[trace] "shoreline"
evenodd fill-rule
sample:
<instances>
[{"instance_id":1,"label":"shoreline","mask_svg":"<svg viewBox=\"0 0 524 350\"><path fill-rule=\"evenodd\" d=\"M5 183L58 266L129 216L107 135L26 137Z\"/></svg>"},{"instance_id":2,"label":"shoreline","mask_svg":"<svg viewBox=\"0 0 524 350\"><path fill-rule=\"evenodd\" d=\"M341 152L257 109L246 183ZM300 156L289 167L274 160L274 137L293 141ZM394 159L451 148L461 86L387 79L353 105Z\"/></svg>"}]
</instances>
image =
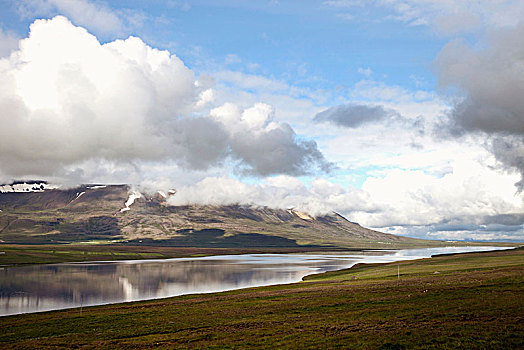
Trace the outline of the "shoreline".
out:
<instances>
[{"instance_id":1,"label":"shoreline","mask_svg":"<svg viewBox=\"0 0 524 350\"><path fill-rule=\"evenodd\" d=\"M450 253L434 254L429 257L425 258L414 259L400 260L392 262L374 263L357 263L352 266L348 268L343 269L312 274L303 277L301 282L306 282L331 273L335 273L352 272L359 269L377 267L391 265L401 264L409 262L414 262L422 260L431 259L441 257L451 257L472 254L490 253L494 252L511 250L514 251L524 250L524 244L516 247L508 247L508 249L500 249L480 251Z\"/></svg>"},{"instance_id":2,"label":"shoreline","mask_svg":"<svg viewBox=\"0 0 524 350\"><path fill-rule=\"evenodd\" d=\"M186 258L222 255L255 254L281 254L315 252L358 252L370 250L382 251L387 250L434 248L441 247L467 247L484 246L511 247L515 248L523 245L523 243L513 242L460 242L449 245L421 247L423 246L378 248L360 247L317 247L313 246L295 247L255 247L251 248L241 247L170 247L139 245L114 245L62 244L51 245L47 244L14 244L0 243L0 267L8 267L41 264L110 261Z\"/></svg>"},{"instance_id":3,"label":"shoreline","mask_svg":"<svg viewBox=\"0 0 524 350\"><path fill-rule=\"evenodd\" d=\"M183 247L132 246L105 245L27 245L0 244L0 258L0 267L10 267L62 263L102 262L113 261L162 259L183 258L192 258L223 255L258 254L278 254L313 252L361 251L366 249L357 248L351 249L332 247L276 248L219 248Z\"/></svg>"},{"instance_id":4,"label":"shoreline","mask_svg":"<svg viewBox=\"0 0 524 350\"><path fill-rule=\"evenodd\" d=\"M159 301L167 299L185 296L198 295L204 294L213 295L219 293L268 287L281 286L290 286L298 283L307 282L317 279L323 279L323 277L333 274L337 275L341 274L354 272L355 270L392 265L402 264L425 260L429 260L438 257L446 257L470 254L492 253L494 252L512 250L524 250L523 246L518 247L507 247L507 249L499 249L475 251L450 253L435 254L428 257L410 259L405 255L402 260L383 262L356 263L350 267L316 273L311 273L304 276L299 280L265 285L248 286L237 288L228 289L220 291L198 292L152 298L146 298L137 300L121 301L79 306L75 306L46 310L23 312L14 314L0 315L0 318L21 315L48 312L52 312L75 309L110 305L114 305L153 301ZM86 261L84 262L68 262L64 264L98 263L102 264L109 263L127 262L125 261ZM145 259L129 261L139 263L142 261L149 262ZM206 256L190 257L188 258L205 258L213 255ZM167 259L152 259L151 262L165 260ZM189 257L178 257L170 259L186 259ZM322 251L328 253L336 253L336 251ZM304 253L315 253L311 251L301 252ZM265 254L263 253L245 253L248 254ZM17 265L20 267L28 265ZM494 246L485 246L490 247L497 248ZM281 254L290 254L289 253L279 253ZM242 253L237 254L242 256Z\"/></svg>"}]
</instances>

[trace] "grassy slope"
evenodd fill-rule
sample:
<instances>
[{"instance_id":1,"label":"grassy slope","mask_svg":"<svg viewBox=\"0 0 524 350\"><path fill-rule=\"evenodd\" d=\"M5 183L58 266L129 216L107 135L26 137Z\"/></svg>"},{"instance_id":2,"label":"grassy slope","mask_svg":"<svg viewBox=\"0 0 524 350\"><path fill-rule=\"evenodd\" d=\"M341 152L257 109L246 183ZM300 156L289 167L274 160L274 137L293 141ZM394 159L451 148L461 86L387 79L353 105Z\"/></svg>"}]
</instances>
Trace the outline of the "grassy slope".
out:
<instances>
[{"instance_id":1,"label":"grassy slope","mask_svg":"<svg viewBox=\"0 0 524 350\"><path fill-rule=\"evenodd\" d=\"M244 348L249 347L351 347L377 349L428 348L484 348L515 349L524 347L524 250L520 250L464 254L382 265L365 265L347 270L313 276L298 284L257 288L214 294L185 296L161 300L87 308L37 314L4 317L0 318L0 348L83 347L87 348L216 347ZM397 265L400 265L401 279L397 280Z\"/></svg>"},{"instance_id":2,"label":"grassy slope","mask_svg":"<svg viewBox=\"0 0 524 350\"><path fill-rule=\"evenodd\" d=\"M254 237L241 237L242 233L266 237L280 237L291 240L284 245L304 246L309 245L355 248L401 248L443 246L443 242L435 241L421 240L385 235L350 223L338 218L331 223L303 220L284 211L270 210L243 209L252 213L255 219L240 217L226 207L193 206L171 212L162 207L141 207L139 202L133 210L125 213L114 212L96 207L82 208L82 211L73 211L69 208L50 209L45 211L16 210L11 212L4 208L4 218L0 217L0 241L12 244L44 244L94 242L108 243L113 242L124 243L129 240L153 239L163 245L180 246L191 245L213 247L268 247L268 242L261 244ZM195 232L203 229L214 229L223 230L229 242L221 237L211 239ZM273 213L290 216L284 220L274 217ZM180 238L186 236L186 241L169 241L174 238ZM277 241L271 246L282 246L281 241ZM189 229L189 234L180 232Z\"/></svg>"}]
</instances>

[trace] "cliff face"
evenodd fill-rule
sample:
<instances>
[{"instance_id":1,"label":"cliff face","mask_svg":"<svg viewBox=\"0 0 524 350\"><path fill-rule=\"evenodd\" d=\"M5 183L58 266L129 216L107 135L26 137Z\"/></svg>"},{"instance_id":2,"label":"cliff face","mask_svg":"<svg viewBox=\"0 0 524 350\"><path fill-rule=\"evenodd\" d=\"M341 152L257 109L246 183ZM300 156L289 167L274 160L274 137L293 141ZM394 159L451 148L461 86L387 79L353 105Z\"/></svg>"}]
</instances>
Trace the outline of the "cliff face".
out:
<instances>
[{"instance_id":1,"label":"cliff face","mask_svg":"<svg viewBox=\"0 0 524 350\"><path fill-rule=\"evenodd\" d=\"M171 206L166 203L165 194L145 195L133 193L127 185L87 185L67 190L53 189L0 193L0 239L5 243L62 243L94 241L104 243L113 243L209 247L267 247L326 246L352 248L390 248L440 245L440 242L419 240L387 234L365 228L335 213L314 218L298 211L234 205L222 206L193 205L189 206Z\"/></svg>"}]
</instances>

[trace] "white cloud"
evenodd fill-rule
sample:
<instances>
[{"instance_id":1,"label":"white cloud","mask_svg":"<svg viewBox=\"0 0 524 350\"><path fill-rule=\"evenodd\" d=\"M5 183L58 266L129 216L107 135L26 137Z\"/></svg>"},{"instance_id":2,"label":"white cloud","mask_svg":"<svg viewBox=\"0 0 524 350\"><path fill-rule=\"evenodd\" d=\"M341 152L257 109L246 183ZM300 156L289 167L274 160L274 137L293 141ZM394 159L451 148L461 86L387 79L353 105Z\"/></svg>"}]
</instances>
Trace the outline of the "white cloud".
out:
<instances>
[{"instance_id":1,"label":"white cloud","mask_svg":"<svg viewBox=\"0 0 524 350\"><path fill-rule=\"evenodd\" d=\"M229 135L231 152L242 160L247 167L243 172L265 175L283 173L292 175L313 174L319 171L329 172L333 165L326 161L314 141L299 140L290 126L285 123L278 123L274 121L274 110L270 105L259 103L248 109L241 110L234 104L226 104L211 111L210 116L225 127Z\"/></svg>"},{"instance_id":2,"label":"white cloud","mask_svg":"<svg viewBox=\"0 0 524 350\"><path fill-rule=\"evenodd\" d=\"M524 216L513 216L524 211L523 196L516 195L512 183L512 176L500 173L476 161L464 157L451 164L451 171L443 176L427 174L422 171L393 169L382 176L371 177L364 184L363 188L344 187L321 178L317 178L307 185L296 178L287 176L269 177L257 184L248 184L226 177L207 177L196 183L178 187L178 193L169 200L172 205L201 204L240 204L287 209L292 207L313 215L320 215L333 211L343 214L350 220L358 222L367 227L372 227L398 234L405 234L428 238L453 239L479 239L483 234L484 239L524 239ZM459 231L453 235L447 232L452 230ZM502 219L506 215L506 224Z\"/></svg>"},{"instance_id":3,"label":"white cloud","mask_svg":"<svg viewBox=\"0 0 524 350\"><path fill-rule=\"evenodd\" d=\"M299 180L288 176L266 177L260 184L249 185L230 178L220 177L208 177L195 184L179 187L176 195L170 198L169 203L175 205L198 204L239 204L259 206L266 206L283 209L294 208L315 215L325 214L334 210L342 212L350 212L364 210L372 211L376 209L371 203L370 199L363 191L351 188L345 189L324 179L316 179L308 187Z\"/></svg>"},{"instance_id":4,"label":"white cloud","mask_svg":"<svg viewBox=\"0 0 524 350\"><path fill-rule=\"evenodd\" d=\"M295 174L307 173L318 167L325 169L329 166L313 141L298 139L289 124L269 120L273 112L272 107L259 105L237 112L242 114L242 123L227 123L225 119L194 114L213 101L215 95L204 75L197 82L193 73L177 56L150 47L137 37L131 37L102 44L83 28L74 26L64 17L58 16L49 20L37 20L31 25L29 37L20 42L20 49L7 58L0 60L0 105L3 112L0 116L0 167L4 177L30 175L49 176L66 173L91 159L96 159L114 162L170 161L189 169L205 169L232 161L236 168L254 175L265 175L282 173Z\"/></svg>"},{"instance_id":5,"label":"white cloud","mask_svg":"<svg viewBox=\"0 0 524 350\"><path fill-rule=\"evenodd\" d=\"M188 2L184 1L168 0L166 4L169 8L177 8L185 12L189 11L191 9L191 5Z\"/></svg>"},{"instance_id":6,"label":"white cloud","mask_svg":"<svg viewBox=\"0 0 524 350\"><path fill-rule=\"evenodd\" d=\"M215 99L215 93L213 89L206 89L199 94L199 99L196 105L197 108L203 108L213 103Z\"/></svg>"},{"instance_id":7,"label":"white cloud","mask_svg":"<svg viewBox=\"0 0 524 350\"><path fill-rule=\"evenodd\" d=\"M326 108L322 106L330 93L325 91L303 89L289 84L285 81L257 74L250 74L228 70L216 70L208 73L217 82L214 89L215 105L219 106L225 103L234 103L239 106L246 109L261 101L274 107L274 119L292 125L297 134L313 137L319 128L312 128L311 121L315 114Z\"/></svg>"},{"instance_id":8,"label":"white cloud","mask_svg":"<svg viewBox=\"0 0 524 350\"><path fill-rule=\"evenodd\" d=\"M269 91L274 93L288 91L290 88L288 84L282 81L271 79L258 75L247 74L236 71L224 70L212 74L215 78L223 83L232 85L238 88L255 90L260 91Z\"/></svg>"},{"instance_id":9,"label":"white cloud","mask_svg":"<svg viewBox=\"0 0 524 350\"><path fill-rule=\"evenodd\" d=\"M238 55L234 54L228 54L227 56L226 54L225 61L224 59L226 65L235 64L241 63L242 61L240 57Z\"/></svg>"},{"instance_id":10,"label":"white cloud","mask_svg":"<svg viewBox=\"0 0 524 350\"><path fill-rule=\"evenodd\" d=\"M18 3L19 12L24 16L31 18L42 16L52 16L58 14L64 15L71 19L75 24L85 27L94 32L100 35L121 35L126 29L127 16L120 14L113 10L103 2L97 2L86 0L30 0L32 1L23 0ZM128 13L130 21L136 23L136 14Z\"/></svg>"},{"instance_id":11,"label":"white cloud","mask_svg":"<svg viewBox=\"0 0 524 350\"><path fill-rule=\"evenodd\" d=\"M461 221L460 217L469 220L474 217L479 221L483 218L500 214L518 212L524 210L523 201L524 197L515 194L515 188L511 182L515 177L495 171L476 161L464 157L457 160L450 165L451 171L443 176L428 175L422 171L404 170L397 169L389 171L385 177L368 178L362 188L377 202L388 207L386 212L378 214L361 214L360 218L375 227L382 227L400 225L422 225L437 224L452 220Z\"/></svg>"},{"instance_id":12,"label":"white cloud","mask_svg":"<svg viewBox=\"0 0 524 350\"><path fill-rule=\"evenodd\" d=\"M162 134L163 128L170 127L170 118L190 110L197 93L192 72L176 57L166 52L150 48L137 38L116 41L103 45L83 28L75 27L64 17L57 17L51 20L38 20L32 25L29 38L20 41L20 51L16 51L11 57L0 61L0 101L4 112L1 117L4 125L0 132L2 170L18 174L28 171L48 171L61 165L99 156L111 159L126 159L157 158L173 147L168 145L174 141Z\"/></svg>"},{"instance_id":13,"label":"white cloud","mask_svg":"<svg viewBox=\"0 0 524 350\"><path fill-rule=\"evenodd\" d=\"M359 67L357 71L359 73L367 77L369 77L373 72L369 67L365 68Z\"/></svg>"},{"instance_id":14,"label":"white cloud","mask_svg":"<svg viewBox=\"0 0 524 350\"><path fill-rule=\"evenodd\" d=\"M425 25L432 27L439 33L449 35L478 31L486 27L497 28L514 26L521 22L524 14L524 3L520 0L504 0L500 1L482 0L375 0L369 1L357 0L333 0L324 2L327 6L342 9L346 14L348 9L352 9L353 18L363 18L356 14L364 10L369 18L368 8L372 7L377 8L383 8L393 11L392 15L383 16L382 19L390 19L403 22L412 26Z\"/></svg>"}]
</instances>

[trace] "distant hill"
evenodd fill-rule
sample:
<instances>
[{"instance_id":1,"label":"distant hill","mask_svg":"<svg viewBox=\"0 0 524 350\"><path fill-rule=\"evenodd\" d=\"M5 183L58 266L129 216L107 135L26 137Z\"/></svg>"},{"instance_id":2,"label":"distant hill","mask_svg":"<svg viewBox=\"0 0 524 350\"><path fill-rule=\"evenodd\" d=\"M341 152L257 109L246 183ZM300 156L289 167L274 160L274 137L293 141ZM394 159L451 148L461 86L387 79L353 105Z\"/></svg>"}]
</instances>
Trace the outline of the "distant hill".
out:
<instances>
[{"instance_id":1,"label":"distant hill","mask_svg":"<svg viewBox=\"0 0 524 350\"><path fill-rule=\"evenodd\" d=\"M131 191L128 185L87 185L65 190L53 188L44 183L33 182L18 186L22 191L1 191L0 196L0 240L4 243L52 243L97 242L101 243L207 247L284 247L313 246L351 248L380 248L423 247L444 245L442 241L428 241L397 236L368 229L350 221L336 213L315 217L299 211L235 205L219 206L196 205L182 206L169 206L165 199L177 191L147 195Z\"/></svg>"}]
</instances>

